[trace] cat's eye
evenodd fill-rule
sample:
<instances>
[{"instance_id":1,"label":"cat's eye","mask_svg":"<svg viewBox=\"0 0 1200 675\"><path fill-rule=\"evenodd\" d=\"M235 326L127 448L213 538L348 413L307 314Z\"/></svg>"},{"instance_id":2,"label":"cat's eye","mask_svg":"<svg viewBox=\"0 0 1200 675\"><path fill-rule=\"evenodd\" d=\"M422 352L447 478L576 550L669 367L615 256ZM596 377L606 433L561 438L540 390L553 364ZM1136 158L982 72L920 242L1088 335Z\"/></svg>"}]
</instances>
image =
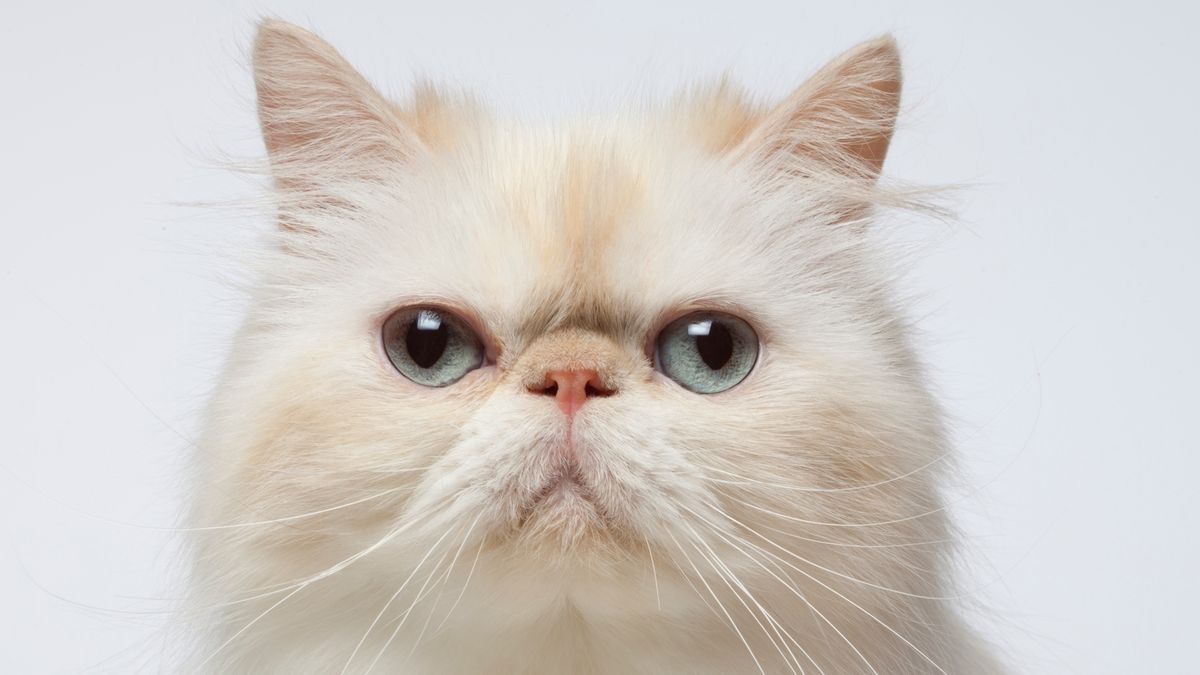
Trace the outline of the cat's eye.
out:
<instances>
[{"instance_id":1,"label":"cat's eye","mask_svg":"<svg viewBox=\"0 0 1200 675\"><path fill-rule=\"evenodd\" d=\"M655 349L656 368L684 387L696 393L711 394L728 390L745 379L754 366L759 354L759 341L756 333L744 320L725 314L716 312L697 312L680 318L667 325L657 337Z\"/></svg>"},{"instance_id":2,"label":"cat's eye","mask_svg":"<svg viewBox=\"0 0 1200 675\"><path fill-rule=\"evenodd\" d=\"M442 309L420 307L400 310L387 319L383 328L383 343L389 360L400 373L414 382L428 387L441 387L450 385L481 366L484 360L484 350L481 340L464 320Z\"/></svg>"}]
</instances>

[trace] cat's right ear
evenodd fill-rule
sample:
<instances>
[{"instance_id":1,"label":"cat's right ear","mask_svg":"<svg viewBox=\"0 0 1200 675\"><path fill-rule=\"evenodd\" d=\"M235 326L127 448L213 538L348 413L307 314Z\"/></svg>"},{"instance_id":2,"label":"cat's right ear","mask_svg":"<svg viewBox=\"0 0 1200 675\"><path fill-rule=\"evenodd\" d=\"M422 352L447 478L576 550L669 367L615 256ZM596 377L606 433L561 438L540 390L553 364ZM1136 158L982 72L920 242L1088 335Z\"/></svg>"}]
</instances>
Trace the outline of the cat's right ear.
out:
<instances>
[{"instance_id":1,"label":"cat's right ear","mask_svg":"<svg viewBox=\"0 0 1200 675\"><path fill-rule=\"evenodd\" d=\"M276 182L283 189L299 190L314 196L321 191L321 186L342 181L367 180L378 173L380 166L406 160L422 150L417 134L409 128L393 106L364 79L332 46L308 31L283 21L265 20L259 25L253 48L253 65L260 125Z\"/></svg>"},{"instance_id":2,"label":"cat's right ear","mask_svg":"<svg viewBox=\"0 0 1200 675\"><path fill-rule=\"evenodd\" d=\"M900 102L902 78L900 56L895 42L889 35L858 45L830 62L761 119L742 140L736 152L783 174L812 176L826 173L873 182L878 178L893 134Z\"/></svg>"}]
</instances>

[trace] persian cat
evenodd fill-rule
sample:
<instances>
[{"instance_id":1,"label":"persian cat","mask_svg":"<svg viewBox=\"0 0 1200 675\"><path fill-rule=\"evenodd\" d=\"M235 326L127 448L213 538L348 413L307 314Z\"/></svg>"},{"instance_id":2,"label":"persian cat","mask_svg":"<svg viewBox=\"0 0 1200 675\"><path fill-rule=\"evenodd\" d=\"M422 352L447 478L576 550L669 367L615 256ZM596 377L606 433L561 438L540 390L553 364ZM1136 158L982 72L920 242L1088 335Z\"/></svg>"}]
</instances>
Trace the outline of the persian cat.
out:
<instances>
[{"instance_id":1,"label":"persian cat","mask_svg":"<svg viewBox=\"0 0 1200 675\"><path fill-rule=\"evenodd\" d=\"M277 225L262 255L249 310L207 414L197 459L193 522L195 552L188 615L196 622L188 672L485 674L999 673L984 641L966 626L950 578L950 529L940 491L948 448L938 407L928 390L890 283L893 268L873 237L872 218L908 200L878 181L897 114L902 78L895 42L884 37L850 49L776 105L760 105L727 82L614 114L543 127L500 119L468 97L424 87L402 105L385 99L328 44L296 26L270 20L260 25L252 53L258 111L270 163Z\"/></svg>"}]
</instances>

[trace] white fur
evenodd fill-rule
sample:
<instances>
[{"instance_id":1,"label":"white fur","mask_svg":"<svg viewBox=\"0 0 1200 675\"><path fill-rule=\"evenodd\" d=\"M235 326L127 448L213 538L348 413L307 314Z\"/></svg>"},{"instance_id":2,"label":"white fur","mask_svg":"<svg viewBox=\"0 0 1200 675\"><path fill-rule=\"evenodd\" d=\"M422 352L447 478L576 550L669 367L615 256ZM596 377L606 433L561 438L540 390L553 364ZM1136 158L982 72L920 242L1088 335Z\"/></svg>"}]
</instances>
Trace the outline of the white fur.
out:
<instances>
[{"instance_id":1,"label":"white fur","mask_svg":"<svg viewBox=\"0 0 1200 675\"><path fill-rule=\"evenodd\" d=\"M886 41L849 56L775 112L746 105L753 130L730 125L731 148L713 149L710 100L738 114L735 99L693 97L541 130L491 118L465 100L433 99L423 121L380 100L323 42L286 24L267 23L255 49L261 108L276 179L281 228L266 252L253 305L213 404L198 458L194 590L187 617L200 636L186 668L205 672L604 673L994 673L1000 669L962 620L949 578L949 530L939 490L947 453L938 410L926 389L889 287L892 265L873 248L870 214L906 198L875 183L872 168L851 146L890 135L892 117L869 84L892 73L894 48ZM688 307L719 307L748 319L763 340L761 359L746 382L721 395L694 395L654 371L644 349L661 323ZM424 389L397 375L379 349L379 324L394 309L431 300L455 308L481 326L496 362L443 389ZM526 510L567 434L566 421L551 401L528 393L523 383L565 358L595 362L619 393L586 403L571 431L591 481L590 499Z\"/></svg>"}]
</instances>

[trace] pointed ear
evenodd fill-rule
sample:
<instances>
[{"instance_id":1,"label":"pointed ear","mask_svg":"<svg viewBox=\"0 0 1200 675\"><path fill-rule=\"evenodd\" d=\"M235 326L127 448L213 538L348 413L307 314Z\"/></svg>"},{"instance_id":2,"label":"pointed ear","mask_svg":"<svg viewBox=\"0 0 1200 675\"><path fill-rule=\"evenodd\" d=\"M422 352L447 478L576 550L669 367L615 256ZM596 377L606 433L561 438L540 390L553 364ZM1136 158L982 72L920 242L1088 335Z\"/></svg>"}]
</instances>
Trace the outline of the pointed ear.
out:
<instances>
[{"instance_id":1,"label":"pointed ear","mask_svg":"<svg viewBox=\"0 0 1200 675\"><path fill-rule=\"evenodd\" d=\"M417 135L408 128L399 114L334 48L310 32L282 21L266 20L259 25L253 49L253 64L261 129L277 182L281 187L310 189L319 182L369 177L378 163L406 159L421 149Z\"/></svg>"},{"instance_id":2,"label":"pointed ear","mask_svg":"<svg viewBox=\"0 0 1200 675\"><path fill-rule=\"evenodd\" d=\"M839 174L874 181L880 173L893 132L900 101L901 71L899 54L893 38L886 36L856 46L828 64L762 118L757 125L742 141L735 152L792 174L814 174L831 170Z\"/></svg>"}]
</instances>

